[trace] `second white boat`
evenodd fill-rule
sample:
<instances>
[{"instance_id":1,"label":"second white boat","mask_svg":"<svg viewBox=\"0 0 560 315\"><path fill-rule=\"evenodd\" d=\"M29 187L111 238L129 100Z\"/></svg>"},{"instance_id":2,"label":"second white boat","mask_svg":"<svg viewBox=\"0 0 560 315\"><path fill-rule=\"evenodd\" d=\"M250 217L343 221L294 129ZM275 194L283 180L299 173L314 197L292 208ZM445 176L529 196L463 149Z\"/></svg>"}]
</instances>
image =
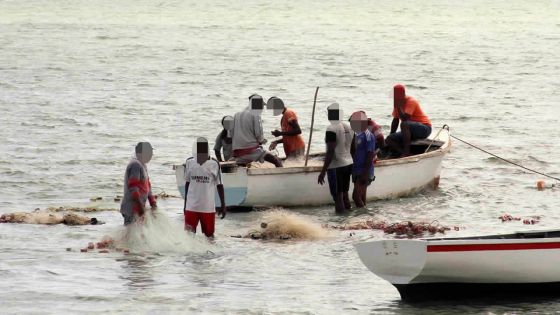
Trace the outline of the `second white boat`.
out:
<instances>
[{"instance_id":1,"label":"second white boat","mask_svg":"<svg viewBox=\"0 0 560 315\"><path fill-rule=\"evenodd\" d=\"M499 297L507 298L533 296L560 296L560 230L547 230L545 231L529 231L506 234L451 238L401 239L391 239L366 242L356 244L358 255L368 269L397 288L403 300L409 301L451 299Z\"/></svg>"}]
</instances>

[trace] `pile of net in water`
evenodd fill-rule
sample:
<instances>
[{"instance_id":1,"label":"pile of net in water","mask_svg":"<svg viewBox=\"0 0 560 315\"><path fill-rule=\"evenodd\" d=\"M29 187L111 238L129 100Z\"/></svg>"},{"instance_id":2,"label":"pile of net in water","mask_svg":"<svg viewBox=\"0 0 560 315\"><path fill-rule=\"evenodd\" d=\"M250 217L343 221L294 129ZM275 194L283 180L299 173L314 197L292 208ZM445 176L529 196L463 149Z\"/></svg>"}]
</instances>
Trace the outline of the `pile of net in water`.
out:
<instances>
[{"instance_id":1,"label":"pile of net in water","mask_svg":"<svg viewBox=\"0 0 560 315\"><path fill-rule=\"evenodd\" d=\"M199 236L184 230L183 224L178 224L170 221L168 217L159 209L153 212L149 211L143 219L121 228L110 236L105 236L96 246L100 252L118 251L142 253L206 253L213 245L203 236ZM82 248L82 252L94 249L91 242L86 248Z\"/></svg>"},{"instance_id":2,"label":"pile of net in water","mask_svg":"<svg viewBox=\"0 0 560 315\"><path fill-rule=\"evenodd\" d=\"M267 240L286 240L291 239L314 240L325 238L329 236L329 231L325 229L319 224L306 217L280 209L274 209L263 213L261 218L258 219L259 228L255 228L243 236L247 238Z\"/></svg>"},{"instance_id":3,"label":"pile of net in water","mask_svg":"<svg viewBox=\"0 0 560 315\"><path fill-rule=\"evenodd\" d=\"M87 207L79 207L65 206L62 206L58 207L50 207L46 208L46 211L55 212L90 212L109 211L119 211L119 209L113 208L109 208ZM36 210L40 210L38 207Z\"/></svg>"},{"instance_id":4,"label":"pile of net in water","mask_svg":"<svg viewBox=\"0 0 560 315\"><path fill-rule=\"evenodd\" d=\"M417 236L424 235L425 233L434 234L439 233L444 234L446 231L451 230L451 227L441 225L437 220L430 223L419 221L421 222L406 221L391 223L384 221L377 221L373 219L358 221L340 225L334 225L326 224L322 226L325 228L340 230L381 230L385 233L398 235ZM457 225L452 228L457 231L460 229Z\"/></svg>"},{"instance_id":5,"label":"pile of net in water","mask_svg":"<svg viewBox=\"0 0 560 315\"><path fill-rule=\"evenodd\" d=\"M53 225L57 224L74 225L102 224L96 218L92 218L74 213L68 212L63 214L59 213L52 213L54 212L36 210L32 212L20 212L8 213L0 215L0 223L14 223L37 224Z\"/></svg>"},{"instance_id":6,"label":"pile of net in water","mask_svg":"<svg viewBox=\"0 0 560 315\"><path fill-rule=\"evenodd\" d=\"M536 224L540 222L541 216L536 215L527 217L528 218L515 217L509 214L505 213L501 216L497 218L502 220L502 222L517 221L523 221L523 224L531 225Z\"/></svg>"}]
</instances>

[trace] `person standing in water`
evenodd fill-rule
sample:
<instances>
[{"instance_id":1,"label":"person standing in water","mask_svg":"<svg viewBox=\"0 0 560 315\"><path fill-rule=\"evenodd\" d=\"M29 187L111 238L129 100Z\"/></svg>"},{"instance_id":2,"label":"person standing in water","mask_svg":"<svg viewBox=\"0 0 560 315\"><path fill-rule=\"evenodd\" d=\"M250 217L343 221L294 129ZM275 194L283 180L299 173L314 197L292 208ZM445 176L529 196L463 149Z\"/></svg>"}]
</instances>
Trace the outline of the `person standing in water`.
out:
<instances>
[{"instance_id":1,"label":"person standing in water","mask_svg":"<svg viewBox=\"0 0 560 315\"><path fill-rule=\"evenodd\" d=\"M228 161L232 156L232 141L231 132L233 125L233 116L224 116L221 122L223 129L217 136L215 141L214 152L216 157L219 162ZM221 153L223 149L223 160Z\"/></svg>"},{"instance_id":2,"label":"person standing in water","mask_svg":"<svg viewBox=\"0 0 560 315\"><path fill-rule=\"evenodd\" d=\"M124 193L120 208L120 211L124 219L124 226L128 225L138 220L142 220L146 210L146 201L148 201L153 212L157 207L156 200L152 192L151 185L148 174L147 167L147 163L152 159L153 153L153 148L149 142L139 142L135 148L135 157L131 159L126 168L124 179Z\"/></svg>"},{"instance_id":3,"label":"person standing in water","mask_svg":"<svg viewBox=\"0 0 560 315\"><path fill-rule=\"evenodd\" d=\"M367 194L367 188L375 178L374 173L374 160L376 144L376 139L373 134L369 131L368 124L368 119L364 111L359 111L352 114L350 120L351 129L356 133L352 140L351 153L353 159L352 180L354 187L352 197L357 208L362 208L366 206Z\"/></svg>"},{"instance_id":4,"label":"person standing in water","mask_svg":"<svg viewBox=\"0 0 560 315\"><path fill-rule=\"evenodd\" d=\"M410 155L410 143L413 141L427 138L431 134L432 126L429 118L422 110L418 101L405 93L405 86L398 84L394 86L394 106L392 114L393 117L390 134L386 140L387 146L394 152L398 153L400 156L405 157ZM400 132L396 132L400 122Z\"/></svg>"},{"instance_id":5,"label":"person standing in water","mask_svg":"<svg viewBox=\"0 0 560 315\"><path fill-rule=\"evenodd\" d=\"M261 116L264 105L262 97L258 95L254 94L249 97L249 106L243 111L236 113L234 117L232 140L233 156L238 164L247 164L256 161L263 163L266 161L271 163L278 167L283 167L282 162L276 157L261 147L268 141L264 138Z\"/></svg>"},{"instance_id":6,"label":"person standing in water","mask_svg":"<svg viewBox=\"0 0 560 315\"><path fill-rule=\"evenodd\" d=\"M209 145L205 138L199 137L193 145L193 156L186 161L185 168L185 197L184 210L185 230L195 233L199 222L201 223L201 229L203 234L210 238L214 236L216 208L215 203L215 195L217 189L221 204L218 213L222 219L226 216L225 197L220 166L218 161L209 157Z\"/></svg>"},{"instance_id":7,"label":"person standing in water","mask_svg":"<svg viewBox=\"0 0 560 315\"><path fill-rule=\"evenodd\" d=\"M273 115L276 116L282 114L280 125L281 125L281 130L275 130L270 133L276 137L282 136L283 137L272 142L268 150L274 150L278 144L282 143L284 150L287 159L293 158L297 159L303 157L305 153L305 144L301 135L302 133L296 113L291 109L286 107L281 99L276 97L271 97L267 103L267 108L273 110Z\"/></svg>"},{"instance_id":8,"label":"person standing in water","mask_svg":"<svg viewBox=\"0 0 560 315\"><path fill-rule=\"evenodd\" d=\"M328 117L330 124L326 130L325 139L327 150L323 166L318 178L318 183L323 186L325 175L328 175L329 189L335 203L335 209L337 213L342 213L351 208L350 200L348 195L350 182L350 178L352 173L352 158L350 150L353 136L353 132L348 124L342 122L342 112L337 103L333 103L328 108Z\"/></svg>"}]
</instances>

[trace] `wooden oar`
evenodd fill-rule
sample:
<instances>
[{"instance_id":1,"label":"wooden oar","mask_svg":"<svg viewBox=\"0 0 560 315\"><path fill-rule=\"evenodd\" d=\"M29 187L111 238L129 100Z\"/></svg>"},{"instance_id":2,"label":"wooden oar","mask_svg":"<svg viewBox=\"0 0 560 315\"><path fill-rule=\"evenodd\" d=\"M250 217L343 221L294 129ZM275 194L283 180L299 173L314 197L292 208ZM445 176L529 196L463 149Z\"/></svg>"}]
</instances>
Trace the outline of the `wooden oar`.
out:
<instances>
[{"instance_id":1,"label":"wooden oar","mask_svg":"<svg viewBox=\"0 0 560 315\"><path fill-rule=\"evenodd\" d=\"M317 96L319 88L320 87L317 87L315 93L313 107L312 115L311 126L310 134L308 143L306 156L305 161L305 168L308 164L308 161L311 145L313 131L314 123L314 119L316 104Z\"/></svg>"}]
</instances>

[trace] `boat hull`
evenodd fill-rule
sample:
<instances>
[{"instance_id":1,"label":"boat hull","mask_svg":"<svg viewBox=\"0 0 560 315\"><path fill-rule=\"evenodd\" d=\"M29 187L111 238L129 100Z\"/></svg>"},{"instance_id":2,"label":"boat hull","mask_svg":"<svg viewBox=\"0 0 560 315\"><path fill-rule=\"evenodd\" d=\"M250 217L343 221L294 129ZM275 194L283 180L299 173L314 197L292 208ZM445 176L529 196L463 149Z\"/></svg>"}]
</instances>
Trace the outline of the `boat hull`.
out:
<instances>
[{"instance_id":1,"label":"boat hull","mask_svg":"<svg viewBox=\"0 0 560 315\"><path fill-rule=\"evenodd\" d=\"M560 273L560 237L502 239L498 236L494 238L442 239L405 240L399 239L374 241L355 244L359 257L367 268L375 274L393 284L398 290L403 300L446 299L453 299L483 296L511 296L515 293L530 295L533 290L537 295L544 291L550 294L559 294Z\"/></svg>"},{"instance_id":2,"label":"boat hull","mask_svg":"<svg viewBox=\"0 0 560 315\"><path fill-rule=\"evenodd\" d=\"M223 179L227 206L307 206L327 204L333 203L327 183L320 185L316 181L321 170L321 166L271 168L252 168L238 167L230 173L223 173ZM368 189L368 201L383 199L388 199L410 195L418 192L428 187L438 187L441 170L441 165L444 155L450 151L449 134L444 130L438 139L444 138L446 144L438 149L427 153L399 159L379 161L375 168L376 179ZM175 165L175 169L178 189L184 198L184 165Z\"/></svg>"},{"instance_id":3,"label":"boat hull","mask_svg":"<svg viewBox=\"0 0 560 315\"><path fill-rule=\"evenodd\" d=\"M420 302L442 300L479 299L525 299L529 297L555 297L560 296L560 282L530 283L428 283L404 284L398 284L394 285L397 289L403 301L412 302Z\"/></svg>"}]
</instances>

